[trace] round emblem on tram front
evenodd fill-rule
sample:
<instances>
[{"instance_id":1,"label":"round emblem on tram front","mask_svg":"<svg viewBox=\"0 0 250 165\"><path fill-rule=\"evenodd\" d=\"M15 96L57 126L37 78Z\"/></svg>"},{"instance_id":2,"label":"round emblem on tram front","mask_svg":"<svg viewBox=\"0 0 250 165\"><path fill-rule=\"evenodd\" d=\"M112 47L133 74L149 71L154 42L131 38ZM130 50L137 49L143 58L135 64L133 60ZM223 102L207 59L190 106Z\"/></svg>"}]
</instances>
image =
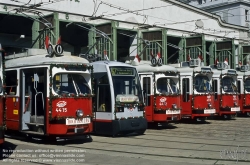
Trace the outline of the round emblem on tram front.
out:
<instances>
[{"instance_id":1,"label":"round emblem on tram front","mask_svg":"<svg viewBox=\"0 0 250 165\"><path fill-rule=\"evenodd\" d=\"M66 101L60 101L55 105L58 107L65 107L67 103Z\"/></svg>"},{"instance_id":2,"label":"round emblem on tram front","mask_svg":"<svg viewBox=\"0 0 250 165\"><path fill-rule=\"evenodd\" d=\"M161 99L160 97L160 105L162 105L166 106L167 104L166 100L168 99L166 97L162 97Z\"/></svg>"}]
</instances>

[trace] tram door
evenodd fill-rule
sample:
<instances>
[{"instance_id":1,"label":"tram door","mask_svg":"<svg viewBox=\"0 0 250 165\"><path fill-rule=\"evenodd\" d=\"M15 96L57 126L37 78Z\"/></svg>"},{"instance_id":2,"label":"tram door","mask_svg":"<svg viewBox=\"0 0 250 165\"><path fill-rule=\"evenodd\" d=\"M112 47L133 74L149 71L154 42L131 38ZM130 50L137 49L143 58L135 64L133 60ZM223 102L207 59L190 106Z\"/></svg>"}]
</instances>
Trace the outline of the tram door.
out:
<instances>
[{"instance_id":1,"label":"tram door","mask_svg":"<svg viewBox=\"0 0 250 165\"><path fill-rule=\"evenodd\" d=\"M24 69L20 70L20 76L21 80L20 87L20 99L21 103L20 108L20 113L22 121L21 128L22 131L28 130L38 132L36 131L40 132L39 128L42 129L43 134L44 132L44 127L45 119L44 117L46 113L45 106L47 84L46 73L47 69L45 68L32 68L28 69Z\"/></svg>"},{"instance_id":2,"label":"tram door","mask_svg":"<svg viewBox=\"0 0 250 165\"><path fill-rule=\"evenodd\" d=\"M21 106L21 111L22 119L21 130L29 130L29 128L27 124L25 123L30 123L31 109L31 95L32 95L30 83L27 75L23 69L21 72L22 85L21 88L21 92L20 94L22 99ZM27 87L27 91L26 93L26 89Z\"/></svg>"},{"instance_id":3,"label":"tram door","mask_svg":"<svg viewBox=\"0 0 250 165\"><path fill-rule=\"evenodd\" d=\"M219 111L220 100L221 98L221 93L220 80L217 76L216 78L213 78L212 81L212 87L214 94L214 104L216 108L214 109L216 109L216 113L220 112Z\"/></svg>"},{"instance_id":4,"label":"tram door","mask_svg":"<svg viewBox=\"0 0 250 165\"><path fill-rule=\"evenodd\" d=\"M142 89L143 87L144 99L146 115L148 121L152 121L153 119L153 109L154 111L153 104L155 104L151 101L153 101L153 96L154 98L153 93L154 93L153 90L153 82L152 75L140 75L141 83Z\"/></svg>"},{"instance_id":5,"label":"tram door","mask_svg":"<svg viewBox=\"0 0 250 165\"><path fill-rule=\"evenodd\" d=\"M241 111L243 108L243 104L244 94L243 96L244 90L243 92L244 89L243 84L243 80L240 76L240 78L238 78L237 82L237 86L238 92L237 90L238 94L238 97L240 109Z\"/></svg>"},{"instance_id":6,"label":"tram door","mask_svg":"<svg viewBox=\"0 0 250 165\"><path fill-rule=\"evenodd\" d=\"M181 77L181 93L182 97L181 101L182 105L181 103L183 117L185 117L185 114L191 114L192 112L191 101L192 95L191 90L192 92L192 85L191 87L192 81L191 76L185 76Z\"/></svg>"},{"instance_id":7,"label":"tram door","mask_svg":"<svg viewBox=\"0 0 250 165\"><path fill-rule=\"evenodd\" d=\"M112 111L113 109L111 105L112 101L111 92L110 83L107 72L102 72L104 73L94 73L94 82L95 86L94 89L96 92L96 97L93 98L93 102L95 109L94 107L95 114L94 131L98 133L111 133L113 129L112 128L112 120L114 120L115 119Z\"/></svg>"}]
</instances>

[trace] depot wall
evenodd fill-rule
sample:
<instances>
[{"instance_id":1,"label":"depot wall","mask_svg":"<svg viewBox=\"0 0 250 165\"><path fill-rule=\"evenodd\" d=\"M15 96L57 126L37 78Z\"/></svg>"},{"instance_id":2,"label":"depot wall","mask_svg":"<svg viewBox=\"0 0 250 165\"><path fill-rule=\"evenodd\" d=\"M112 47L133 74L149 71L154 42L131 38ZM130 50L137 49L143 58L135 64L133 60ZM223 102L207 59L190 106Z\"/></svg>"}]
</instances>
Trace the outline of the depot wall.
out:
<instances>
[{"instance_id":1,"label":"depot wall","mask_svg":"<svg viewBox=\"0 0 250 165\"><path fill-rule=\"evenodd\" d=\"M154 25L159 27L178 30L183 31L196 32L219 37L238 38L242 36L241 31L245 28L241 28L236 26L222 25L220 20L208 13L199 10L195 8L192 9L190 6L183 4L179 4L179 2L171 0L136 0L138 1L130 0L123 1L111 0L105 0L105 2L100 1L86 0L82 1L74 0L67 0L55 3L46 5L39 7L39 9L43 9L47 11L57 11L60 13L59 18L60 20L77 21L81 22L82 21L91 22L99 24L104 22L105 19L127 22L131 23L131 25L125 27L129 29L133 29L135 25L141 24L145 24ZM196 28L195 21L199 19L203 21L204 29ZM20 3L14 2L7 0L3 0L2 3L14 5L20 5ZM93 21L90 18L93 17L100 17L104 19L104 20L100 19ZM236 32L226 33L222 31L234 31ZM28 3L24 0L18 0L21 2ZM0 10L4 11L3 7L0 7ZM8 11L14 7L9 7ZM248 35L245 32L243 35L244 36ZM122 27L123 23L118 26ZM30 4L34 4L34 0ZM46 0L42 1L46 3Z\"/></svg>"}]
</instances>

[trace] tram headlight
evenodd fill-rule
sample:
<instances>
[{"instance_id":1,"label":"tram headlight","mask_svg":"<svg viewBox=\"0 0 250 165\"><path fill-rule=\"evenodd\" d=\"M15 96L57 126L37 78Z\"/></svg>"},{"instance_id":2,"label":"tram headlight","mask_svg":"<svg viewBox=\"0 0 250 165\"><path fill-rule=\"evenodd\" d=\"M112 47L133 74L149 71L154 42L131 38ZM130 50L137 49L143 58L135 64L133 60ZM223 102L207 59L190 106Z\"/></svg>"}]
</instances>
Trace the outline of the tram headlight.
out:
<instances>
[{"instance_id":1,"label":"tram headlight","mask_svg":"<svg viewBox=\"0 0 250 165\"><path fill-rule=\"evenodd\" d=\"M177 105L175 104L172 105L173 109L177 109Z\"/></svg>"},{"instance_id":2,"label":"tram headlight","mask_svg":"<svg viewBox=\"0 0 250 165\"><path fill-rule=\"evenodd\" d=\"M211 103L208 103L208 107L211 108L212 104L211 106Z\"/></svg>"},{"instance_id":3,"label":"tram headlight","mask_svg":"<svg viewBox=\"0 0 250 165\"><path fill-rule=\"evenodd\" d=\"M79 117L83 117L84 114L82 110L80 109L79 108L76 112L76 116Z\"/></svg>"},{"instance_id":4,"label":"tram headlight","mask_svg":"<svg viewBox=\"0 0 250 165\"><path fill-rule=\"evenodd\" d=\"M124 107L118 107L118 112L124 112Z\"/></svg>"}]
</instances>

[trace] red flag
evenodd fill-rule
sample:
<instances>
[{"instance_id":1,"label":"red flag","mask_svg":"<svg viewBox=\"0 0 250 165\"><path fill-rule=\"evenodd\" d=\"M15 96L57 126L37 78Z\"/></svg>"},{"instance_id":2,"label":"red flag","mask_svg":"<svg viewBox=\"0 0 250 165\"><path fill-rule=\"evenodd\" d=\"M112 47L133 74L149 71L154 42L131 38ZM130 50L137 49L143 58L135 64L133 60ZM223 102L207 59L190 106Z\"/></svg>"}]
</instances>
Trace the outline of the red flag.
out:
<instances>
[{"instance_id":1,"label":"red flag","mask_svg":"<svg viewBox=\"0 0 250 165\"><path fill-rule=\"evenodd\" d=\"M198 59L199 57L202 62L203 58L201 54L200 55L199 53L198 57Z\"/></svg>"},{"instance_id":2,"label":"red flag","mask_svg":"<svg viewBox=\"0 0 250 165\"><path fill-rule=\"evenodd\" d=\"M45 47L47 50L50 42L49 39L49 36L46 36L45 39Z\"/></svg>"},{"instance_id":3,"label":"red flag","mask_svg":"<svg viewBox=\"0 0 250 165\"><path fill-rule=\"evenodd\" d=\"M151 52L151 56L153 59L154 56L152 50Z\"/></svg>"},{"instance_id":4,"label":"red flag","mask_svg":"<svg viewBox=\"0 0 250 165\"><path fill-rule=\"evenodd\" d=\"M141 59L138 54L135 56L135 59L139 60L137 61L140 62L141 60Z\"/></svg>"},{"instance_id":5,"label":"red flag","mask_svg":"<svg viewBox=\"0 0 250 165\"><path fill-rule=\"evenodd\" d=\"M107 52L108 51L104 50L104 59L109 60L108 55L107 57Z\"/></svg>"},{"instance_id":6,"label":"red flag","mask_svg":"<svg viewBox=\"0 0 250 165\"><path fill-rule=\"evenodd\" d=\"M215 64L216 66L219 62L218 57L215 62Z\"/></svg>"},{"instance_id":7,"label":"red flag","mask_svg":"<svg viewBox=\"0 0 250 165\"><path fill-rule=\"evenodd\" d=\"M227 66L228 64L228 58L226 58L224 62Z\"/></svg>"},{"instance_id":8,"label":"red flag","mask_svg":"<svg viewBox=\"0 0 250 165\"><path fill-rule=\"evenodd\" d=\"M61 44L61 36L60 36L57 42L57 44Z\"/></svg>"},{"instance_id":9,"label":"red flag","mask_svg":"<svg viewBox=\"0 0 250 165\"><path fill-rule=\"evenodd\" d=\"M240 60L238 64L240 66L242 66L242 62Z\"/></svg>"},{"instance_id":10,"label":"red flag","mask_svg":"<svg viewBox=\"0 0 250 165\"><path fill-rule=\"evenodd\" d=\"M157 54L158 58L161 58L161 55L159 51Z\"/></svg>"}]
</instances>

